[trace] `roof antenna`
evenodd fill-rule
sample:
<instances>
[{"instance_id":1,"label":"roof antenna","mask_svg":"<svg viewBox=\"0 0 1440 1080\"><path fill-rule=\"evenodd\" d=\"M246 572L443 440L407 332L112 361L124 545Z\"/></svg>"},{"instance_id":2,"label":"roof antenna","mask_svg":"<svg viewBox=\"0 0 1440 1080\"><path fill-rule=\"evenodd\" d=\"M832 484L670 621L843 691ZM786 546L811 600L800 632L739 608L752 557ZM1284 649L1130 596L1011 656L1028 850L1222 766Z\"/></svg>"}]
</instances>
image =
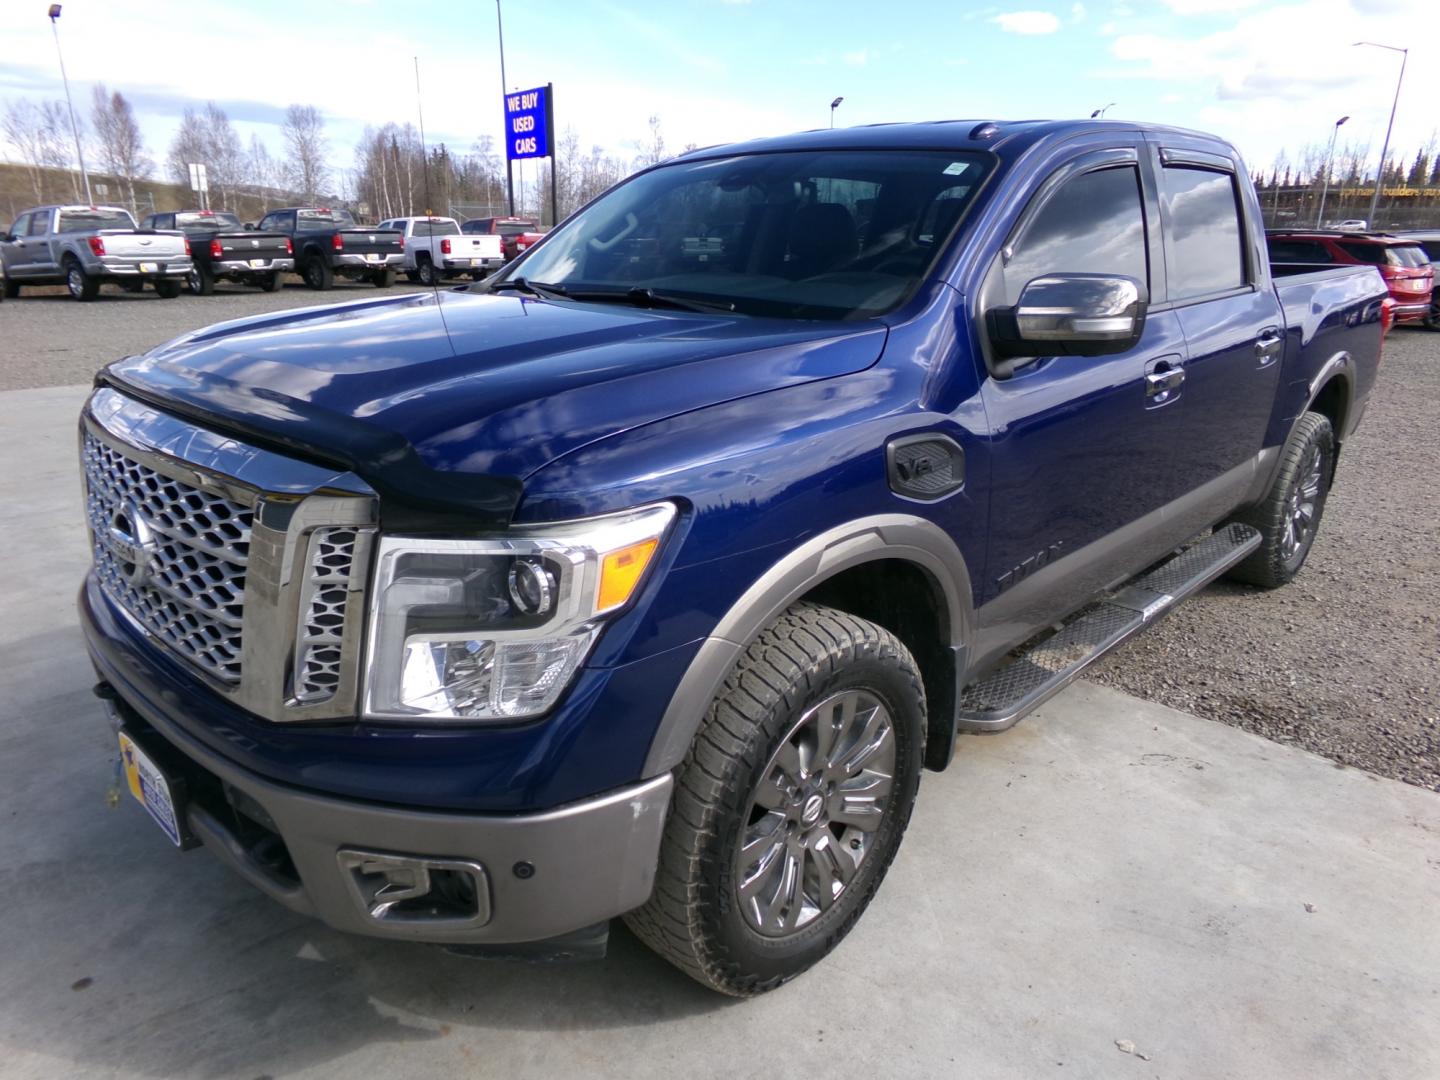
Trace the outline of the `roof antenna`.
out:
<instances>
[{"instance_id":1,"label":"roof antenna","mask_svg":"<svg viewBox=\"0 0 1440 1080\"><path fill-rule=\"evenodd\" d=\"M426 225L431 228L431 238L433 240L433 210L429 181L430 163L424 129L418 56L414 56L417 103L417 113L422 151L422 176L424 185L426 202ZM432 269L431 282L435 305L453 356L456 352L448 327L439 293L439 278L433 267L433 246L432 249Z\"/></svg>"}]
</instances>

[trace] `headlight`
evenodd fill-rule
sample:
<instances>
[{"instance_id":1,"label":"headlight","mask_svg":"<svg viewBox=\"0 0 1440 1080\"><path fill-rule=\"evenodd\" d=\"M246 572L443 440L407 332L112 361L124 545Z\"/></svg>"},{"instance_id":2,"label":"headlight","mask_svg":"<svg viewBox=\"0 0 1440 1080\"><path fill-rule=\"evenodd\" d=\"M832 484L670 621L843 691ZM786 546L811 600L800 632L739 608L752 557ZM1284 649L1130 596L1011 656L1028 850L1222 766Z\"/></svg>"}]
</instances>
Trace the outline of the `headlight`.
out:
<instances>
[{"instance_id":1,"label":"headlight","mask_svg":"<svg viewBox=\"0 0 1440 1080\"><path fill-rule=\"evenodd\" d=\"M585 659L606 617L625 606L636 591L676 512L667 502L602 518L529 528L497 539L451 540L382 536L378 543L377 566L371 604L364 714L371 719L474 722L523 719L541 714L555 703Z\"/></svg>"}]
</instances>

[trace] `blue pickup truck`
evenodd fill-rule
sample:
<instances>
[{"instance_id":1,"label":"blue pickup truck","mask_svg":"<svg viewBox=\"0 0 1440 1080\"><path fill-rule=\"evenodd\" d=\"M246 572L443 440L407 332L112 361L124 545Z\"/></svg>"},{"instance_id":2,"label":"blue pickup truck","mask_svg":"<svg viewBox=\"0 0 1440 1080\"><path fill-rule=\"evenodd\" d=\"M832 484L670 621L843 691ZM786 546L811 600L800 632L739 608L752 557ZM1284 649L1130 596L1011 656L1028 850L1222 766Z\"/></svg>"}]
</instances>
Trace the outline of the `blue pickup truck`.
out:
<instances>
[{"instance_id":1,"label":"blue pickup truck","mask_svg":"<svg viewBox=\"0 0 1440 1080\"><path fill-rule=\"evenodd\" d=\"M178 848L205 847L279 903L346 931L475 951L596 954L617 916L648 944L701 983L734 996L760 993L793 978L837 946L875 895L909 822L923 769L945 769L960 734L1005 730L1101 656L1221 574L1273 588L1299 573L1315 536L1342 447L1362 416L1382 351L1386 286L1374 268L1345 267L1275 278L1251 181L1228 143L1194 132L1118 122L967 122L822 131L696 151L630 177L482 285L255 316L201 330L104 368L80 424L93 562L79 605L126 783Z\"/></svg>"}]
</instances>

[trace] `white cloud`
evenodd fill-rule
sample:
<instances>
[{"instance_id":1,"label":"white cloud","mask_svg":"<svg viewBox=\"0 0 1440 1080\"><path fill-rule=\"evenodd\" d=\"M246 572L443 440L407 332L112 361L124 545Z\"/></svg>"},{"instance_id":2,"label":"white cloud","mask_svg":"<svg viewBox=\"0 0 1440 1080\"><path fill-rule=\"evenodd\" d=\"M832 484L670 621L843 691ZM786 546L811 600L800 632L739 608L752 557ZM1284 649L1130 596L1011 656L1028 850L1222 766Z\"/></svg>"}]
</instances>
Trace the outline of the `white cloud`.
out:
<instances>
[{"instance_id":1,"label":"white cloud","mask_svg":"<svg viewBox=\"0 0 1440 1080\"><path fill-rule=\"evenodd\" d=\"M1255 6L1259 0L1164 0L1168 7L1178 15L1196 15L1230 13L1242 11Z\"/></svg>"},{"instance_id":2,"label":"white cloud","mask_svg":"<svg viewBox=\"0 0 1440 1080\"><path fill-rule=\"evenodd\" d=\"M844 63L850 66L863 66L867 63L868 57L868 50L861 50L844 53L842 57Z\"/></svg>"},{"instance_id":3,"label":"white cloud","mask_svg":"<svg viewBox=\"0 0 1440 1080\"><path fill-rule=\"evenodd\" d=\"M1077 0L1072 6L1071 11L1071 22L1078 23L1084 21L1086 14L1085 6Z\"/></svg>"},{"instance_id":4,"label":"white cloud","mask_svg":"<svg viewBox=\"0 0 1440 1080\"><path fill-rule=\"evenodd\" d=\"M1060 26L1059 18L1048 12L1027 10L1000 14L989 19L1006 32L1024 35L1042 35L1056 32Z\"/></svg>"}]
</instances>

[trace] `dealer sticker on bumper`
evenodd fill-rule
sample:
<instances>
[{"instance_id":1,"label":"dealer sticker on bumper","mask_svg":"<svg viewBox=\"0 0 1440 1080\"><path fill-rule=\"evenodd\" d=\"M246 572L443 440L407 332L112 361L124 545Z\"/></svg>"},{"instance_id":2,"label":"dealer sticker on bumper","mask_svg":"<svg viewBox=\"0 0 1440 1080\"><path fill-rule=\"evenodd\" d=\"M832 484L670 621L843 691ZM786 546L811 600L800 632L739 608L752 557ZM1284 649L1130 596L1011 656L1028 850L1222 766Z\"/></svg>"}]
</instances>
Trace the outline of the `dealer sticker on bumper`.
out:
<instances>
[{"instance_id":1,"label":"dealer sticker on bumper","mask_svg":"<svg viewBox=\"0 0 1440 1080\"><path fill-rule=\"evenodd\" d=\"M154 262L142 262L138 264L140 273L154 273L158 272L158 264Z\"/></svg>"},{"instance_id":2,"label":"dealer sticker on bumper","mask_svg":"<svg viewBox=\"0 0 1440 1080\"><path fill-rule=\"evenodd\" d=\"M121 761L130 792L149 813L175 846L179 847L182 843L174 806L168 783L162 773L124 731L118 733Z\"/></svg>"}]
</instances>

